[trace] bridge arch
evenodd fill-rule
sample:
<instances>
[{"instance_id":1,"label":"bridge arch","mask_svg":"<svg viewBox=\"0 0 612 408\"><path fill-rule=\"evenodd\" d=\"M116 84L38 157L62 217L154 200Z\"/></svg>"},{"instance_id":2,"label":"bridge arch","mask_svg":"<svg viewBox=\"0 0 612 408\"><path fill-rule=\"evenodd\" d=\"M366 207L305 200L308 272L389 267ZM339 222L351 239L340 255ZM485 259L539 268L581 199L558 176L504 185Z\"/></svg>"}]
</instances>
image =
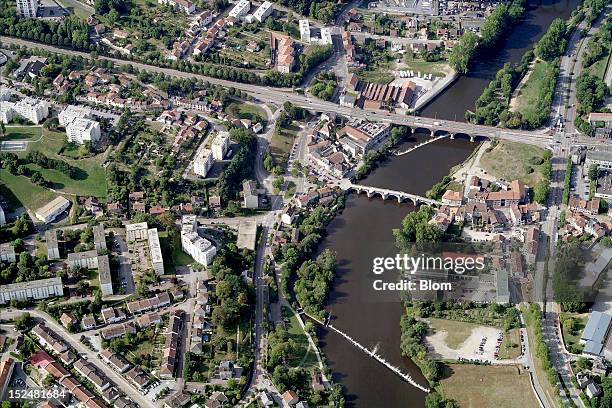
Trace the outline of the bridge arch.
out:
<instances>
[{"instance_id":1,"label":"bridge arch","mask_svg":"<svg viewBox=\"0 0 612 408\"><path fill-rule=\"evenodd\" d=\"M481 142L490 140L491 139L487 136L481 135L474 135L473 137L473 141L476 142Z\"/></svg>"}]
</instances>

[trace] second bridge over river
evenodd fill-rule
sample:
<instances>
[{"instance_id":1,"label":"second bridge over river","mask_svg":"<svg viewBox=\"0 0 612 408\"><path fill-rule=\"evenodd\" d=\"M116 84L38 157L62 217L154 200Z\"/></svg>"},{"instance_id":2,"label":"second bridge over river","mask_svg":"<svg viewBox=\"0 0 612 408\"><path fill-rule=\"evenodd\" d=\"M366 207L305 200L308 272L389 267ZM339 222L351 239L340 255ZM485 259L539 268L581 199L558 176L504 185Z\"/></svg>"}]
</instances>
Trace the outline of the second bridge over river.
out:
<instances>
[{"instance_id":1,"label":"second bridge over river","mask_svg":"<svg viewBox=\"0 0 612 408\"><path fill-rule=\"evenodd\" d=\"M378 187L367 186L358 184L353 184L349 179L343 179L340 184L340 187L345 191L354 191L359 194L366 193L367 197L372 197L378 194L383 200L394 198L399 202L410 201L416 206L420 204L426 204L432 206L438 206L442 204L439 201L418 195L395 190L386 189Z\"/></svg>"}]
</instances>

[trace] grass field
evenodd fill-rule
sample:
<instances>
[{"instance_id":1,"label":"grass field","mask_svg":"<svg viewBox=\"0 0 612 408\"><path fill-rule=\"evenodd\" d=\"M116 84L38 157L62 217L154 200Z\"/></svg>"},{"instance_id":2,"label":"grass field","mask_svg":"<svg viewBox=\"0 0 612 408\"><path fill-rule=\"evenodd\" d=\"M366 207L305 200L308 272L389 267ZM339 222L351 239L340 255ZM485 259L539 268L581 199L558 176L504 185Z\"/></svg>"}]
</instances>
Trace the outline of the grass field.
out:
<instances>
[{"instance_id":1,"label":"grass field","mask_svg":"<svg viewBox=\"0 0 612 408\"><path fill-rule=\"evenodd\" d=\"M9 206L13 207L13 210L19 207L23 206L31 210L36 210L54 199L58 195L53 192L32 183L24 176L13 175L6 171L3 171L0 180L0 184L2 184L10 190L17 202L9 202Z\"/></svg>"},{"instance_id":2,"label":"grass field","mask_svg":"<svg viewBox=\"0 0 612 408\"><path fill-rule=\"evenodd\" d=\"M488 408L493 407L514 408L537 407L539 404L532 390L528 373L520 370L514 366L451 365L447 369L447 373L441 381L442 392L445 397L455 399L462 408Z\"/></svg>"},{"instance_id":3,"label":"grass field","mask_svg":"<svg viewBox=\"0 0 612 408\"><path fill-rule=\"evenodd\" d=\"M582 349L584 347L579 343L581 335L588 320L588 314L578 314L563 312L560 317L562 324L564 342L567 348L574 352L578 349Z\"/></svg>"},{"instance_id":4,"label":"grass field","mask_svg":"<svg viewBox=\"0 0 612 408\"><path fill-rule=\"evenodd\" d=\"M295 124L292 124L285 128L284 128L279 132L274 132L274 133L271 139L270 147L270 151L276 162L284 168L287 164L289 153L297 135L300 130L299 126Z\"/></svg>"},{"instance_id":5,"label":"grass field","mask_svg":"<svg viewBox=\"0 0 612 408\"><path fill-rule=\"evenodd\" d=\"M537 112L533 112L534 109L538 109L539 104L537 102L539 98L540 91L549 77L553 76L555 69L554 65L543 61L537 61L534 66L530 76L518 92L516 103L516 110L524 115L531 117L537 116Z\"/></svg>"},{"instance_id":6,"label":"grass field","mask_svg":"<svg viewBox=\"0 0 612 408\"><path fill-rule=\"evenodd\" d=\"M484 153L480 161L480 166L488 173L499 179L504 179L508 181L519 179L532 188L542 177L537 164L532 164L534 160L541 159L544 153L544 149L534 146L519 143L504 141L499 141L492 151ZM529 168L533 169L533 172L529 173Z\"/></svg>"},{"instance_id":7,"label":"grass field","mask_svg":"<svg viewBox=\"0 0 612 408\"><path fill-rule=\"evenodd\" d=\"M450 73L450 68L447 63L443 61L435 62L428 62L424 60L420 59L412 58L407 56L402 60L403 64L397 67L398 69L407 70L405 69L412 70L416 73L420 72L424 74L432 74L433 76L442 77L446 76L449 71Z\"/></svg>"},{"instance_id":8,"label":"grass field","mask_svg":"<svg viewBox=\"0 0 612 408\"><path fill-rule=\"evenodd\" d=\"M267 116L265 111L261 108L255 105L242 102L232 102L226 109L227 113L235 117L242 119L249 119L255 121L265 121Z\"/></svg>"},{"instance_id":9,"label":"grass field","mask_svg":"<svg viewBox=\"0 0 612 408\"><path fill-rule=\"evenodd\" d=\"M470 335L473 329L481 325L450 320L433 318L429 318L431 327L437 332L444 331L448 333L445 342L451 349L458 349L461 345Z\"/></svg>"},{"instance_id":10,"label":"grass field","mask_svg":"<svg viewBox=\"0 0 612 408\"><path fill-rule=\"evenodd\" d=\"M290 320L290 324L287 329L291 337L296 343L298 346L297 350L290 363L291 367L298 367L309 368L317 365L317 360L314 351L310 350L307 336L304 333L295 316L291 314Z\"/></svg>"},{"instance_id":11,"label":"grass field","mask_svg":"<svg viewBox=\"0 0 612 408\"><path fill-rule=\"evenodd\" d=\"M6 133L4 136L0 137L0 141L19 140L36 140L41 136L42 132L42 127L36 126L6 126Z\"/></svg>"},{"instance_id":12,"label":"grass field","mask_svg":"<svg viewBox=\"0 0 612 408\"><path fill-rule=\"evenodd\" d=\"M519 329L513 329L508 332L504 333L504 337L500 348L499 355L500 359L513 359L519 357L521 352L520 341L520 336Z\"/></svg>"},{"instance_id":13,"label":"grass field","mask_svg":"<svg viewBox=\"0 0 612 408\"><path fill-rule=\"evenodd\" d=\"M105 171L101 165L104 160L103 153L94 157L81 159L71 159L58 154L64 144L65 136L63 133L52 132L45 129L43 132L43 137L40 141L29 143L27 151L16 153L22 157L31 151L38 151L51 158L62 160L78 168L82 171L82 176L77 179L72 179L58 171L50 169L43 169L33 165L29 165L29 167L40 171L45 179L49 180L54 183L53 188L59 191L74 194L86 196L93 196L105 198L107 193L106 184Z\"/></svg>"}]
</instances>

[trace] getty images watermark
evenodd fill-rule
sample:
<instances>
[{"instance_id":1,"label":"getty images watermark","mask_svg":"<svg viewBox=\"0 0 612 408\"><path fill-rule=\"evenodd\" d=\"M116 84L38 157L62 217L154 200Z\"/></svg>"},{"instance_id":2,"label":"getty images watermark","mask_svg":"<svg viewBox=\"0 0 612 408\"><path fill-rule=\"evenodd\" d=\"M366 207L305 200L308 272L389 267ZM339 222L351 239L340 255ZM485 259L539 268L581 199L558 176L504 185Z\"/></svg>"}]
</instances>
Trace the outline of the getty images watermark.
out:
<instances>
[{"instance_id":1,"label":"getty images watermark","mask_svg":"<svg viewBox=\"0 0 612 408\"><path fill-rule=\"evenodd\" d=\"M392 281L386 281L382 279L374 279L373 284L374 291L453 291L453 283L447 280L453 275L471 275L483 271L486 266L484 256L480 255L451 252L444 252L439 255L427 255L423 253L419 255L397 254L392 257L377 257L373 259L372 272L378 276L388 272L397 272L402 279Z\"/></svg>"}]
</instances>

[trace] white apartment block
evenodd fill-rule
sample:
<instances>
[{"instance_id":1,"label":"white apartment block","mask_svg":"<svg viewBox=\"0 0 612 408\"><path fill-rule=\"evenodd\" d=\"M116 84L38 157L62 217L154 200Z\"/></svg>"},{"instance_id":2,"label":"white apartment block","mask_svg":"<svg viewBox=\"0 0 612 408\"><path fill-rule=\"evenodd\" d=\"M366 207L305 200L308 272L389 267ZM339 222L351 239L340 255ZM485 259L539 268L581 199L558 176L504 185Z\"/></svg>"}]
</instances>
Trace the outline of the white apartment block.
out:
<instances>
[{"instance_id":1,"label":"white apartment block","mask_svg":"<svg viewBox=\"0 0 612 408\"><path fill-rule=\"evenodd\" d=\"M304 20L299 20L299 28L301 41L308 43L310 43L310 30L309 21L306 19L302 19Z\"/></svg>"},{"instance_id":2,"label":"white apartment block","mask_svg":"<svg viewBox=\"0 0 612 408\"><path fill-rule=\"evenodd\" d=\"M128 241L132 241L147 240L148 238L148 226L146 222L137 223L131 224L126 225L126 235Z\"/></svg>"},{"instance_id":3,"label":"white apartment block","mask_svg":"<svg viewBox=\"0 0 612 408\"><path fill-rule=\"evenodd\" d=\"M251 7L251 4L249 0L241 0L232 8L233 9L229 12L228 17L233 17L239 20L246 15L249 11Z\"/></svg>"},{"instance_id":4,"label":"white apartment block","mask_svg":"<svg viewBox=\"0 0 612 408\"><path fill-rule=\"evenodd\" d=\"M211 150L207 149L203 149L198 152L193 164L194 173L206 178L207 173L211 168L214 162L213 157Z\"/></svg>"},{"instance_id":5,"label":"white apartment block","mask_svg":"<svg viewBox=\"0 0 612 408\"><path fill-rule=\"evenodd\" d=\"M70 268L75 268L79 267L89 269L96 269L99 267L98 260L98 255L96 250L92 250L81 252L68 254L68 264Z\"/></svg>"},{"instance_id":6,"label":"white apartment block","mask_svg":"<svg viewBox=\"0 0 612 408\"><path fill-rule=\"evenodd\" d=\"M229 136L227 132L220 132L215 138L212 143L211 150L212 148L212 155L214 160L223 160L228 150L229 146Z\"/></svg>"},{"instance_id":7,"label":"white apartment block","mask_svg":"<svg viewBox=\"0 0 612 408\"><path fill-rule=\"evenodd\" d=\"M61 278L55 277L56 278L51 278L32 281L5 285L0 286L0 304L7 303L13 300L23 301L24 300L33 299L37 300L57 296L63 296L63 287Z\"/></svg>"},{"instance_id":8,"label":"white apartment block","mask_svg":"<svg viewBox=\"0 0 612 408\"><path fill-rule=\"evenodd\" d=\"M5 101L0 103L0 112L1 110L0 118L4 123L8 123L13 117L18 116L24 119L26 119L35 124L38 124L49 115L49 105L47 101L31 98L32 97L27 97L15 103Z\"/></svg>"},{"instance_id":9,"label":"white apartment block","mask_svg":"<svg viewBox=\"0 0 612 408\"><path fill-rule=\"evenodd\" d=\"M0 261L9 262L7 263L12 263L16 262L16 256L14 248L10 243L6 243L4 244L0 244Z\"/></svg>"},{"instance_id":10,"label":"white apartment block","mask_svg":"<svg viewBox=\"0 0 612 408\"><path fill-rule=\"evenodd\" d=\"M13 115L13 103L5 101L0 101L0 122L7 124L12 121Z\"/></svg>"},{"instance_id":11,"label":"white apartment block","mask_svg":"<svg viewBox=\"0 0 612 408\"><path fill-rule=\"evenodd\" d=\"M325 27L321 29L321 38L317 42L322 45L330 45L333 43L331 33L331 29L327 27Z\"/></svg>"},{"instance_id":12,"label":"white apartment block","mask_svg":"<svg viewBox=\"0 0 612 408\"><path fill-rule=\"evenodd\" d=\"M58 121L61 126L66 127L72 122L76 119L80 118L91 119L93 118L93 112L91 108L85 106L71 105L67 105L58 115Z\"/></svg>"},{"instance_id":13,"label":"white apartment block","mask_svg":"<svg viewBox=\"0 0 612 408\"><path fill-rule=\"evenodd\" d=\"M28 18L36 18L38 7L38 0L16 0L17 9L18 15Z\"/></svg>"},{"instance_id":14,"label":"white apartment block","mask_svg":"<svg viewBox=\"0 0 612 408\"><path fill-rule=\"evenodd\" d=\"M272 14L273 10L273 5L272 3L268 1L264 1L256 10L253 15L254 19L261 23L261 22L265 21L267 17L268 17Z\"/></svg>"},{"instance_id":15,"label":"white apartment block","mask_svg":"<svg viewBox=\"0 0 612 408\"><path fill-rule=\"evenodd\" d=\"M2 207L0 205L0 226L2 226L6 224L6 219L4 211Z\"/></svg>"},{"instance_id":16,"label":"white apartment block","mask_svg":"<svg viewBox=\"0 0 612 408\"><path fill-rule=\"evenodd\" d=\"M183 251L190 255L194 260L202 265L206 266L210 264L216 254L216 249L210 241L198 235L197 218L193 215L187 215L182 218L181 240Z\"/></svg>"},{"instance_id":17,"label":"white apartment block","mask_svg":"<svg viewBox=\"0 0 612 408\"><path fill-rule=\"evenodd\" d=\"M148 230L148 240L151 257L151 261L152 267L156 274L160 275L164 274L164 266L162 254L157 228L153 228Z\"/></svg>"},{"instance_id":18,"label":"white apartment block","mask_svg":"<svg viewBox=\"0 0 612 408\"><path fill-rule=\"evenodd\" d=\"M67 140L76 144L81 144L87 141L94 143L100 139L101 135L100 125L99 122L89 119L79 118L72 121L66 128Z\"/></svg>"},{"instance_id":19,"label":"white apartment block","mask_svg":"<svg viewBox=\"0 0 612 408\"><path fill-rule=\"evenodd\" d=\"M111 273L109 259L108 254L103 256L98 256L98 262L99 278L100 288L102 296L109 296L114 294L113 290Z\"/></svg>"}]
</instances>

